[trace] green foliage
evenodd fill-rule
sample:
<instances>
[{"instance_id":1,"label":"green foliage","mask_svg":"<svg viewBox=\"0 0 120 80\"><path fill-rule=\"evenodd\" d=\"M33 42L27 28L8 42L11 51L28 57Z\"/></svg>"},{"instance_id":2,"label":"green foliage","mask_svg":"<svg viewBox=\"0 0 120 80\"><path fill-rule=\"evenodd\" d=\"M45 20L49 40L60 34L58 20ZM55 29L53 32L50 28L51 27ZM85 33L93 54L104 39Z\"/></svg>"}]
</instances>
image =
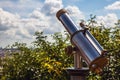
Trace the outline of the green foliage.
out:
<instances>
[{"instance_id":1,"label":"green foliage","mask_svg":"<svg viewBox=\"0 0 120 80\"><path fill-rule=\"evenodd\" d=\"M118 27L113 28L109 28L95 27L96 28L91 28L91 32L98 41L103 47L103 48L107 50L108 52L107 56L109 60L108 64L104 69L103 74L101 75L101 79L99 79L100 77L100 75L98 79L99 80L120 80L120 73L119 75L120 71L120 28ZM92 76L92 78L95 78L93 76ZM93 79L91 79L93 80L95 79Z\"/></svg>"},{"instance_id":2,"label":"green foliage","mask_svg":"<svg viewBox=\"0 0 120 80\"><path fill-rule=\"evenodd\" d=\"M34 48L28 48L25 43L17 43L17 42L10 47L11 48L15 48L19 49L19 52L15 52L11 54L6 54L6 56L4 58L3 71L4 71L3 75L1 79L4 80L68 80L68 74L67 74L65 69L69 67L73 66L73 57L71 56L66 55L64 49L70 44L69 39L70 39L68 34L65 32L66 33L62 35L61 33L56 33L52 35L51 36L53 40L53 42L50 42L47 35L46 37L43 32L35 32L36 40L33 42ZM102 76L94 74L90 72L90 75L88 76L88 80L120 80L120 38L120 31L119 24L116 24L116 27L112 28L104 28L104 26L98 26L90 27L92 26L97 23L96 22L95 19L94 21L95 16L91 15L91 19L89 21L90 31L98 41L103 47L105 49L109 52L107 55L108 59L109 57L109 62L107 66L104 68Z\"/></svg>"},{"instance_id":3,"label":"green foliage","mask_svg":"<svg viewBox=\"0 0 120 80\"><path fill-rule=\"evenodd\" d=\"M4 67L4 72L3 76L5 80L7 79L8 80L67 80L68 76L67 78L68 74L66 72L65 68L70 67L73 63L72 59L65 54L64 49L67 45L66 43L68 40L68 35L66 34L67 37L65 37L61 34L60 33L56 33L53 35L52 36L54 40L54 42L50 42L46 40L47 38L47 36L43 35L43 32L37 32L35 33L36 39L33 43L35 47L34 49L30 49L26 47L24 43L16 43L12 45L13 48L17 48L21 51L18 53L13 53L10 55L5 57L4 62L5 60Z\"/></svg>"}]
</instances>

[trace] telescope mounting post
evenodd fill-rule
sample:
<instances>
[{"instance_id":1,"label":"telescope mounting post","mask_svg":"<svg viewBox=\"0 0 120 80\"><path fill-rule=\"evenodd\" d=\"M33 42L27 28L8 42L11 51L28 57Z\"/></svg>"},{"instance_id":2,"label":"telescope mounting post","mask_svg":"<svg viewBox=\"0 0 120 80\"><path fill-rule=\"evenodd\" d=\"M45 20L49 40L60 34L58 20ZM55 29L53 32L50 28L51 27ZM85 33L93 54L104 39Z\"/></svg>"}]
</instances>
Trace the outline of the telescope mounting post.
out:
<instances>
[{"instance_id":1,"label":"telescope mounting post","mask_svg":"<svg viewBox=\"0 0 120 80\"><path fill-rule=\"evenodd\" d=\"M80 53L78 49L77 48L77 47L68 46L65 50L66 53L68 54L72 54L73 52L74 58L74 67L72 68L67 68L67 71L70 76L70 80L87 80L86 77L87 75L88 77L89 72L89 68L84 68L82 64L82 59L80 55L78 54Z\"/></svg>"}]
</instances>

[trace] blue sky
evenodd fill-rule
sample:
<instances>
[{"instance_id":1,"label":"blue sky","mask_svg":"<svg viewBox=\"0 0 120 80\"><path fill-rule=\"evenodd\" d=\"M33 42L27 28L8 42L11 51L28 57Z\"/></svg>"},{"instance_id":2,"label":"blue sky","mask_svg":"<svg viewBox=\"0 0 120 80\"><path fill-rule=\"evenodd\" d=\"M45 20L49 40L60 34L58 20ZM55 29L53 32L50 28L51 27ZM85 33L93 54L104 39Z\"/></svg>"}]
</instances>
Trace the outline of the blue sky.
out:
<instances>
[{"instance_id":1,"label":"blue sky","mask_svg":"<svg viewBox=\"0 0 120 80\"><path fill-rule=\"evenodd\" d=\"M120 0L0 0L0 47L4 47L15 42L22 42L30 44L31 42L35 40L35 37L33 36L36 31L45 31L43 32L47 35L52 34L56 32L62 32L65 30L63 26L61 24L56 18L56 12L62 8L64 8L70 12L70 15L72 19L77 23L75 24L79 23L80 19L84 19L85 20L89 19L91 13L92 14L97 16L96 19L98 22L98 24L103 24L107 27L112 27L114 26L114 22L115 24L119 18L120 20Z\"/></svg>"}]
</instances>

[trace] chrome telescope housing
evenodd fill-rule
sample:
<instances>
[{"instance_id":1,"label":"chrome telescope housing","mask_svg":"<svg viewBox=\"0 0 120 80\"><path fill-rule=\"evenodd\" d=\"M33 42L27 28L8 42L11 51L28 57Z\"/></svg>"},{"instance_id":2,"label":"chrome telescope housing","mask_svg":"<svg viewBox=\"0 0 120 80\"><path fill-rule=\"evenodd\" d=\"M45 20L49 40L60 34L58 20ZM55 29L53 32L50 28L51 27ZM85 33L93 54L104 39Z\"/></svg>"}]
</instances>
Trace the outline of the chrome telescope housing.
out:
<instances>
[{"instance_id":1,"label":"chrome telescope housing","mask_svg":"<svg viewBox=\"0 0 120 80\"><path fill-rule=\"evenodd\" d=\"M83 28L79 29L78 28L75 24L70 17L68 12L64 9L62 9L58 11L56 15L58 19L59 19L66 29L70 35L71 37L71 41L75 47L76 46L79 49L80 53L79 53L86 62L88 65L91 71L98 73L101 73L103 68L107 63L108 61L106 57L104 56L105 52L99 43L89 31L89 30L84 27L84 25L80 27L82 27Z\"/></svg>"}]
</instances>

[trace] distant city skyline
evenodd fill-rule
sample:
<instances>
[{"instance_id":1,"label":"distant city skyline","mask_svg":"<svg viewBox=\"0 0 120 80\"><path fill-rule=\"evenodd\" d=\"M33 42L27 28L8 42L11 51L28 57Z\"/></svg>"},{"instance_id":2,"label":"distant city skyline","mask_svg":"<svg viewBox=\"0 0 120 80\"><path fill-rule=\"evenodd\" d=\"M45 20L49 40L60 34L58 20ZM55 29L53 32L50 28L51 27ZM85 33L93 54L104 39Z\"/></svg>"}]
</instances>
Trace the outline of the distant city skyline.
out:
<instances>
[{"instance_id":1,"label":"distant city skyline","mask_svg":"<svg viewBox=\"0 0 120 80\"><path fill-rule=\"evenodd\" d=\"M0 0L0 47L5 47L14 43L15 42L26 43L30 45L32 41L36 40L35 39L34 34L36 31L43 31L44 33L44 34L48 35L52 34L56 32L62 32L65 30L64 28L59 22L56 18L56 12L61 9L64 8L69 11L71 16L76 23L82 19L86 20L89 19L91 13L92 14L97 16L96 19L98 22L103 24L107 27L112 27L114 26L114 22L115 24L119 18L120 20L120 0L94 0L90 1L86 0Z\"/></svg>"}]
</instances>

